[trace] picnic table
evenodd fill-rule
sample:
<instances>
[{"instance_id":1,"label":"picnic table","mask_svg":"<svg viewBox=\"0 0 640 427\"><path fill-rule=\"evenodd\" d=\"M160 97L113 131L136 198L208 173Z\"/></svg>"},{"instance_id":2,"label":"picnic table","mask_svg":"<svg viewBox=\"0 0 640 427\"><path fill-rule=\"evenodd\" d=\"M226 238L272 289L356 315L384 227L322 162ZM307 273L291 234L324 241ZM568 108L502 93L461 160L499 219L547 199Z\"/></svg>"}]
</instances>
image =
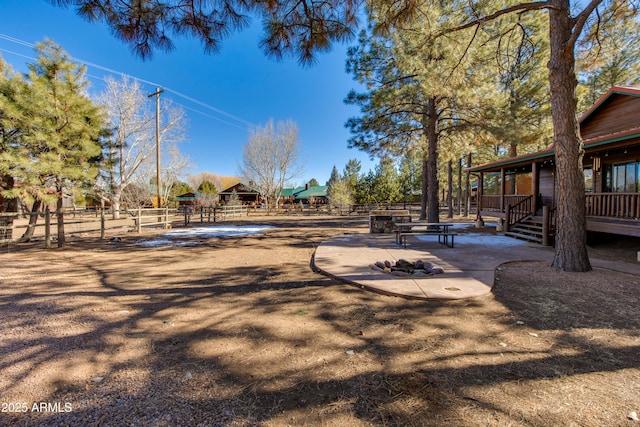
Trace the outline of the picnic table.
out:
<instances>
[{"instance_id":1,"label":"picnic table","mask_svg":"<svg viewBox=\"0 0 640 427\"><path fill-rule=\"evenodd\" d=\"M438 236L438 242L452 248L454 247L454 238L457 234L449 231L449 228L455 224L449 223L412 222L394 223L396 236L396 244L400 245L401 244L406 248L407 237L410 236L422 235L426 236L433 235Z\"/></svg>"}]
</instances>

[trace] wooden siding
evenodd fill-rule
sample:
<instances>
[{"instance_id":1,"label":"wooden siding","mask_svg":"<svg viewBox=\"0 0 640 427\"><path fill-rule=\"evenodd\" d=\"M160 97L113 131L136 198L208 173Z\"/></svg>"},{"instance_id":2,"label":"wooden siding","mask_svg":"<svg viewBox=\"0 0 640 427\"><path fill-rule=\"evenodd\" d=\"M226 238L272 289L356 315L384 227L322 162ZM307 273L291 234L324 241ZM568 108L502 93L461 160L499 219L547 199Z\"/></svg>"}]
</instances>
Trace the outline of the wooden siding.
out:
<instances>
[{"instance_id":1,"label":"wooden siding","mask_svg":"<svg viewBox=\"0 0 640 427\"><path fill-rule=\"evenodd\" d=\"M516 183L515 194L531 194L532 186L532 173L526 173L524 174L517 174L515 179Z\"/></svg>"},{"instance_id":2,"label":"wooden siding","mask_svg":"<svg viewBox=\"0 0 640 427\"><path fill-rule=\"evenodd\" d=\"M640 97L616 94L612 94L603 104L599 106L598 110L585 119L581 124L581 135L584 140L587 140L629 130L640 125L637 121L638 113L640 110Z\"/></svg>"}]
</instances>

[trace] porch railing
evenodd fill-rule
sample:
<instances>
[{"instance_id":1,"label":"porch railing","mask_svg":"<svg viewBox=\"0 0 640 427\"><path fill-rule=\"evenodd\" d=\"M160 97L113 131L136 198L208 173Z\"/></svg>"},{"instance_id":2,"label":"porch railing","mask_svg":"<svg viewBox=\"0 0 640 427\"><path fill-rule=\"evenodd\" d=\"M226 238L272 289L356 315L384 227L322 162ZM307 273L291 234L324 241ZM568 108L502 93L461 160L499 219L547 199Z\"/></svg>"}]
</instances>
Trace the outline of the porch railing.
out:
<instances>
[{"instance_id":1,"label":"porch railing","mask_svg":"<svg viewBox=\"0 0 640 427\"><path fill-rule=\"evenodd\" d=\"M506 195L502 196L498 195L482 195L481 200L481 207L482 211L488 211L503 212L508 205L514 206L523 201L523 200L532 199L532 195ZM504 196L504 202L505 203L501 204L501 200Z\"/></svg>"},{"instance_id":2,"label":"porch railing","mask_svg":"<svg viewBox=\"0 0 640 427\"><path fill-rule=\"evenodd\" d=\"M640 219L640 193L590 193L586 195L586 215L589 217L597 217L634 220Z\"/></svg>"},{"instance_id":3,"label":"porch railing","mask_svg":"<svg viewBox=\"0 0 640 427\"><path fill-rule=\"evenodd\" d=\"M501 196L497 195L482 195L480 201L480 206L483 211L501 211Z\"/></svg>"}]
</instances>

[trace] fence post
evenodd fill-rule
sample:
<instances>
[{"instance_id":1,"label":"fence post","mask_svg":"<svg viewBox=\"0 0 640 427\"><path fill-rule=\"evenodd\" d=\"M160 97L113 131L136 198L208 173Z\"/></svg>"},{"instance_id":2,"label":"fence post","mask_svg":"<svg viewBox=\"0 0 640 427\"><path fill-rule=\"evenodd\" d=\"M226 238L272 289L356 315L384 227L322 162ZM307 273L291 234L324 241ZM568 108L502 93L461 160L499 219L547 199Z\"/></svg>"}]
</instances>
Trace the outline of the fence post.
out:
<instances>
[{"instance_id":1,"label":"fence post","mask_svg":"<svg viewBox=\"0 0 640 427\"><path fill-rule=\"evenodd\" d=\"M549 206L543 206L543 211L542 238L542 242L543 246L549 246L550 244L549 228L550 217L549 212L550 214Z\"/></svg>"},{"instance_id":2,"label":"fence post","mask_svg":"<svg viewBox=\"0 0 640 427\"><path fill-rule=\"evenodd\" d=\"M50 210L48 206L45 209L45 248L50 248L51 246L51 234L50 227L51 223Z\"/></svg>"},{"instance_id":3,"label":"fence post","mask_svg":"<svg viewBox=\"0 0 640 427\"><path fill-rule=\"evenodd\" d=\"M507 204L505 213L505 217L504 230L506 232L510 231L511 221L511 208L512 210L511 204Z\"/></svg>"},{"instance_id":4,"label":"fence post","mask_svg":"<svg viewBox=\"0 0 640 427\"><path fill-rule=\"evenodd\" d=\"M142 211L140 205L138 208L136 226L136 232L138 233L142 232L141 231Z\"/></svg>"},{"instance_id":5,"label":"fence post","mask_svg":"<svg viewBox=\"0 0 640 427\"><path fill-rule=\"evenodd\" d=\"M104 239L105 237L105 218L104 209L101 209L100 212L100 223L101 239Z\"/></svg>"},{"instance_id":6,"label":"fence post","mask_svg":"<svg viewBox=\"0 0 640 427\"><path fill-rule=\"evenodd\" d=\"M200 209L200 222L203 223L204 210L203 212L204 207L201 204Z\"/></svg>"},{"instance_id":7,"label":"fence post","mask_svg":"<svg viewBox=\"0 0 640 427\"><path fill-rule=\"evenodd\" d=\"M165 208L165 221L164 228L166 229L170 228L169 225L169 209L167 205Z\"/></svg>"},{"instance_id":8,"label":"fence post","mask_svg":"<svg viewBox=\"0 0 640 427\"><path fill-rule=\"evenodd\" d=\"M186 205L184 205L184 211L183 209L184 215L184 226L187 226L188 224L188 206Z\"/></svg>"}]
</instances>

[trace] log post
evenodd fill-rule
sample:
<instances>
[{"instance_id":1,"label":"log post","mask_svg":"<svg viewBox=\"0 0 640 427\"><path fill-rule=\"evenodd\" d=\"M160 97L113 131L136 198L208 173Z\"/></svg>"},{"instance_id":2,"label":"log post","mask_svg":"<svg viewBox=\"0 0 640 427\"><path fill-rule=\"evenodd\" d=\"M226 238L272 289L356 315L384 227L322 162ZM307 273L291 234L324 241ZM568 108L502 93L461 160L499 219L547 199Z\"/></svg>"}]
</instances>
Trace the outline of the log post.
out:
<instances>
[{"instance_id":1,"label":"log post","mask_svg":"<svg viewBox=\"0 0 640 427\"><path fill-rule=\"evenodd\" d=\"M550 227L550 211L549 206L543 206L543 210L542 231L542 242L543 246L550 246L550 237L549 233Z\"/></svg>"},{"instance_id":2,"label":"log post","mask_svg":"<svg viewBox=\"0 0 640 427\"><path fill-rule=\"evenodd\" d=\"M50 248L51 246L51 232L50 228L51 224L51 219L50 210L48 206L45 209L45 248Z\"/></svg>"},{"instance_id":3,"label":"log post","mask_svg":"<svg viewBox=\"0 0 640 427\"><path fill-rule=\"evenodd\" d=\"M101 237L99 238L104 239L105 237L105 222L104 207L102 207L100 211L100 233Z\"/></svg>"}]
</instances>

